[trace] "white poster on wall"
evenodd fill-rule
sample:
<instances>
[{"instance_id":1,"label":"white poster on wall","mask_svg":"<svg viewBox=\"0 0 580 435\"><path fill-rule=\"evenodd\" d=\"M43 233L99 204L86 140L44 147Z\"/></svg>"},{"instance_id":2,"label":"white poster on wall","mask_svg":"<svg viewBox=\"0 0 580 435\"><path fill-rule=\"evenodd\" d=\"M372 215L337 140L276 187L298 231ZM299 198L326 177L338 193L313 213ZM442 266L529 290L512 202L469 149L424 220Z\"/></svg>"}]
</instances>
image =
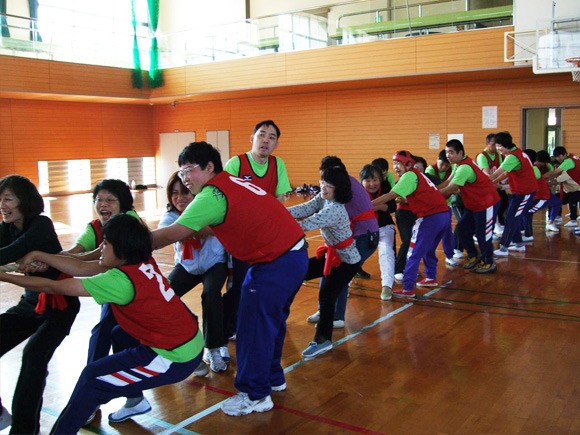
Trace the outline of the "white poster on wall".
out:
<instances>
[{"instance_id":1,"label":"white poster on wall","mask_svg":"<svg viewBox=\"0 0 580 435\"><path fill-rule=\"evenodd\" d=\"M429 149L439 149L440 145L440 134L429 134Z\"/></svg>"},{"instance_id":2,"label":"white poster on wall","mask_svg":"<svg viewBox=\"0 0 580 435\"><path fill-rule=\"evenodd\" d=\"M482 106L482 128L497 128L497 106Z\"/></svg>"},{"instance_id":3,"label":"white poster on wall","mask_svg":"<svg viewBox=\"0 0 580 435\"><path fill-rule=\"evenodd\" d=\"M455 139L459 140L463 145L464 139L464 135L462 134L448 134L447 137L447 141L449 141L453 139Z\"/></svg>"}]
</instances>

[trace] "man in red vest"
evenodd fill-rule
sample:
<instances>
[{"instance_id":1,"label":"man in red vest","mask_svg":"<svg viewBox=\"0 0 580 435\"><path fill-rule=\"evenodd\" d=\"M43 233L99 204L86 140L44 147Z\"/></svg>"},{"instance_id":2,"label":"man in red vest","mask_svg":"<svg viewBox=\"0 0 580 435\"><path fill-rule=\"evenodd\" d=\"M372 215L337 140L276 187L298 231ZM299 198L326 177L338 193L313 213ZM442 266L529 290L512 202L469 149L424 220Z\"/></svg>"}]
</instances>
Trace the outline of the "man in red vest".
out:
<instances>
[{"instance_id":1,"label":"man in red vest","mask_svg":"<svg viewBox=\"0 0 580 435\"><path fill-rule=\"evenodd\" d=\"M555 178L565 172L575 183L580 184L580 157L573 154L568 153L564 147L556 147L553 152L553 156L560 164L560 166L552 171L545 174L544 177L549 180ZM570 210L570 221L563 226L565 227L578 227L577 217L578 219L578 204L580 201L580 190L567 192L568 203Z\"/></svg>"},{"instance_id":2,"label":"man in red vest","mask_svg":"<svg viewBox=\"0 0 580 435\"><path fill-rule=\"evenodd\" d=\"M286 387L283 370L280 363L290 306L305 277L308 266L308 257L303 231L281 202L256 185L223 171L219 152L206 142L194 142L185 148L179 156L180 176L195 198L173 225L153 231L153 246L164 246L196 235L201 228L209 226L228 252L242 261L248 262L250 267L242 285L238 319L236 344L237 356L237 372L235 384L240 393L224 402L222 409L226 414L236 416L273 409L270 391L283 391Z\"/></svg>"},{"instance_id":3,"label":"man in red vest","mask_svg":"<svg viewBox=\"0 0 580 435\"><path fill-rule=\"evenodd\" d=\"M524 252L525 248L522 238L521 231L524 217L531 207L538 185L535 176L532 163L527 155L512 142L512 136L507 132L502 132L495 135L496 146L505 159L500 166L490 177L491 182L497 183L507 176L510 187L509 203L506 215L506 223L500 243L501 247L493 252L495 256L508 256L508 250ZM513 240L516 246L510 246Z\"/></svg>"}]
</instances>

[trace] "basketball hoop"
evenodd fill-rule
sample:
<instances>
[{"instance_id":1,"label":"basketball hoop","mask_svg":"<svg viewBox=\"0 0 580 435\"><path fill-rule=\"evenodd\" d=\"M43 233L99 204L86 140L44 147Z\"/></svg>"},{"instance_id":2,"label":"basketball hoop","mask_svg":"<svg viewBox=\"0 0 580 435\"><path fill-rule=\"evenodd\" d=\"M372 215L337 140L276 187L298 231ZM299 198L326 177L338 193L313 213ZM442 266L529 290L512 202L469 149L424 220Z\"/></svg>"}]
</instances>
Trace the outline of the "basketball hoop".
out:
<instances>
[{"instance_id":1,"label":"basketball hoop","mask_svg":"<svg viewBox=\"0 0 580 435\"><path fill-rule=\"evenodd\" d=\"M568 58L567 57L566 62L570 63L571 67L571 71L573 79L573 81L578 82L580 82L580 57L571 57L573 58Z\"/></svg>"}]
</instances>

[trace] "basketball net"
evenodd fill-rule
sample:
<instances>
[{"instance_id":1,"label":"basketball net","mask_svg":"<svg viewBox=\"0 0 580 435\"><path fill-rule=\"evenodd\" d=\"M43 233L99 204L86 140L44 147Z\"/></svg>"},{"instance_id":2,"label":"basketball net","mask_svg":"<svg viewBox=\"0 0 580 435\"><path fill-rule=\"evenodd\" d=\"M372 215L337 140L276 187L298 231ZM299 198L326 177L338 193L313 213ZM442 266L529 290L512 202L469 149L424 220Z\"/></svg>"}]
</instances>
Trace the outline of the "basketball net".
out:
<instances>
[{"instance_id":1,"label":"basketball net","mask_svg":"<svg viewBox=\"0 0 580 435\"><path fill-rule=\"evenodd\" d=\"M578 82L580 82L580 57L572 57L574 58L570 58L566 59L566 62L570 63L572 68L571 70L572 76L573 81Z\"/></svg>"}]
</instances>

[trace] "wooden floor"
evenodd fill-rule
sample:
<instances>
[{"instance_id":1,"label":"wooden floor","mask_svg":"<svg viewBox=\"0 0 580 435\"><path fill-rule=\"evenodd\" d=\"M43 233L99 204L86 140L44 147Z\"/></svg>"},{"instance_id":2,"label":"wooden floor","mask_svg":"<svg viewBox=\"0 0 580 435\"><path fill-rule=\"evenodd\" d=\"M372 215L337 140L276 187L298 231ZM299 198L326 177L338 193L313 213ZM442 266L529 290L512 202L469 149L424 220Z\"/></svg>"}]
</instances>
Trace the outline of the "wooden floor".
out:
<instances>
[{"instance_id":1,"label":"wooden floor","mask_svg":"<svg viewBox=\"0 0 580 435\"><path fill-rule=\"evenodd\" d=\"M438 251L440 287L417 292L423 297L412 300L380 301L380 274L375 253L366 263L364 268L373 275L370 280L355 279L351 287L345 329L334 330L335 349L305 363L300 354L313 337L314 328L305 318L317 310L317 282L305 283L292 306L283 358L288 388L285 392L273 393L274 411L242 417L229 417L220 412L220 403L235 392L233 382L236 371L234 342L229 343L233 359L227 372L202 378L192 377L180 383L145 392L153 407L151 414L110 426L106 416L124 403L119 399L103 406L94 423L80 433L118 434L151 433L301 433L478 434L555 434L580 433L580 348L577 344L580 333L579 255L580 239L565 228L558 234L545 234L542 213L537 213L534 244L527 244L526 252L497 260L498 274L481 276L445 265L442 251ZM47 433L64 406L85 363L90 329L98 318L99 308L91 299L85 298L70 336L59 347L50 364L42 416L42 433ZM49 212L58 227L63 246L68 248L91 217L91 195L76 195L47 201ZM4 404L9 407L19 370L22 345L0 359L1 391ZM153 190L136 194L137 210L154 229L164 207L163 192ZM0 284L0 311L4 311L19 300L20 290L7 284ZM201 314L199 286L183 298L197 315ZM155 254L164 273L172 268L171 247ZM308 234L311 253L321 241L317 231Z\"/></svg>"}]
</instances>

